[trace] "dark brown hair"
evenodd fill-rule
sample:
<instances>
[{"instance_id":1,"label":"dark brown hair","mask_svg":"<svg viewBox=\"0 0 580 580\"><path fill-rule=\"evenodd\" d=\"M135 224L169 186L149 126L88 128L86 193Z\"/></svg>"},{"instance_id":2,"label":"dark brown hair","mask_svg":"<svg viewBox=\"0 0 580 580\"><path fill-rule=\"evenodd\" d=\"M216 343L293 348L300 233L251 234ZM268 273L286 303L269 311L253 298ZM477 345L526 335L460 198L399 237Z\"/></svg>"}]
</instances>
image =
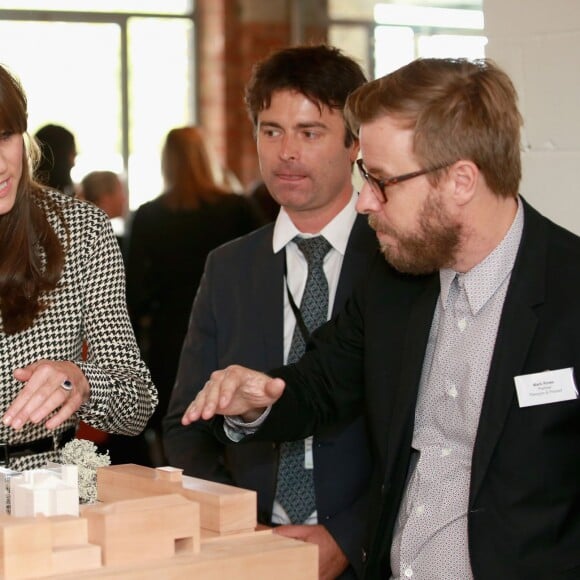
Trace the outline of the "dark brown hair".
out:
<instances>
[{"instance_id":1,"label":"dark brown hair","mask_svg":"<svg viewBox=\"0 0 580 580\"><path fill-rule=\"evenodd\" d=\"M274 53L254 66L252 75L246 86L245 101L248 112L255 129L259 113L270 106L272 95L278 91L291 90L304 95L320 109L324 106L342 111L349 94L367 81L361 68L355 61L341 53L337 48L325 45L315 46L300 46L283 49ZM349 148L356 137L345 124L345 146Z\"/></svg>"},{"instance_id":2,"label":"dark brown hair","mask_svg":"<svg viewBox=\"0 0 580 580\"><path fill-rule=\"evenodd\" d=\"M471 160L477 165L490 189L497 195L504 197L517 196L521 177L520 138L522 118L517 106L517 94L509 76L488 59L471 62L464 59L418 59L390 74L371 82L354 92L347 101L346 117L353 131L358 131L360 125L371 122L385 115L392 116L414 131L414 154L425 167L433 167L461 159ZM431 174L433 183L437 180L437 174Z\"/></svg>"},{"instance_id":3,"label":"dark brown hair","mask_svg":"<svg viewBox=\"0 0 580 580\"><path fill-rule=\"evenodd\" d=\"M46 196L42 188L33 178L33 167L38 158L38 146L27 136L27 99L19 81L7 70L0 65L0 129L6 132L23 134L24 140L22 155L22 173L17 190L15 203L11 211L0 216L0 311L2 315L3 331L7 334L13 334L29 328L40 313L48 305L44 294L55 288L61 276L64 263L64 249L48 220L47 213L51 210L57 214L64 226L64 219L59 207Z\"/></svg>"}]
</instances>

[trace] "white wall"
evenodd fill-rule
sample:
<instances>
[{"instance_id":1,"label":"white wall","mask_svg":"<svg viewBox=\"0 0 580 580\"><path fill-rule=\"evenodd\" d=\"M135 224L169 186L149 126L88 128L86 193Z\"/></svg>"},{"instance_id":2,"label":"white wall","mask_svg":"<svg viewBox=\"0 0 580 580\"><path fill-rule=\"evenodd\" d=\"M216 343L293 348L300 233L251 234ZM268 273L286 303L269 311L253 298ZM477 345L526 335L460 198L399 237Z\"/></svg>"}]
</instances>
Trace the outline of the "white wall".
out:
<instances>
[{"instance_id":1,"label":"white wall","mask_svg":"<svg viewBox=\"0 0 580 580\"><path fill-rule=\"evenodd\" d=\"M511 77L519 94L521 111L524 118L523 148L523 182L520 190L523 196L539 210L554 221L580 235L580 1L573 0L484 0L485 27L489 42L485 54L496 61Z\"/></svg>"}]
</instances>

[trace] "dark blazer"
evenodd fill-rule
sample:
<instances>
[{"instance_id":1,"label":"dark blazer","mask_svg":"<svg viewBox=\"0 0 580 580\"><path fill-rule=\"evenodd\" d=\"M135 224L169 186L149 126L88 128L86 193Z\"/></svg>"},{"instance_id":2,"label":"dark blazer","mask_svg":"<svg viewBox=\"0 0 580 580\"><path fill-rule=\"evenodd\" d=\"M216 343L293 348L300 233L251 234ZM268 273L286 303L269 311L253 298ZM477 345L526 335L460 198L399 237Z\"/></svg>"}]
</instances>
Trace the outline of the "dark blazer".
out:
<instances>
[{"instance_id":1,"label":"dark blazer","mask_svg":"<svg viewBox=\"0 0 580 580\"><path fill-rule=\"evenodd\" d=\"M213 371L234 363L261 370L283 364L283 308L284 286L283 277L284 251L274 255L272 249L273 224L271 224L210 253L194 305L168 413L164 421L164 441L165 451L171 465L182 468L186 474L227 483L258 491L259 521L270 524L276 485L278 447L265 442L226 446L218 441L203 422L184 428L180 422L182 414ZM316 436L313 444L315 489L319 523L325 525L351 561L355 561L361 570L360 553L365 526L366 494L372 468L365 422L361 415L328 427ZM363 216L357 216L345 253L333 308L339 310L353 290L354 283L365 275L378 248L376 238ZM355 577L350 568L344 578Z\"/></svg>"},{"instance_id":2,"label":"dark blazer","mask_svg":"<svg viewBox=\"0 0 580 580\"><path fill-rule=\"evenodd\" d=\"M551 580L580 578L580 400L576 400L519 408L513 376L572 367L577 385L580 361L580 239L540 215L524 202L525 220L523 236L506 297L483 402L473 454L468 519L469 550L472 569L476 580ZM404 489L409 464L417 393L432 317L440 291L438 275L419 277L401 276L380 259L373 267L366 285L356 292L336 321L324 325L314 336L314 347L297 364L271 372L287 380L287 387L257 436L270 440L303 437L329 419L345 418L364 405L377 462L370 494L371 519L366 550L366 579L390 578L389 555L394 524Z\"/></svg>"}]
</instances>

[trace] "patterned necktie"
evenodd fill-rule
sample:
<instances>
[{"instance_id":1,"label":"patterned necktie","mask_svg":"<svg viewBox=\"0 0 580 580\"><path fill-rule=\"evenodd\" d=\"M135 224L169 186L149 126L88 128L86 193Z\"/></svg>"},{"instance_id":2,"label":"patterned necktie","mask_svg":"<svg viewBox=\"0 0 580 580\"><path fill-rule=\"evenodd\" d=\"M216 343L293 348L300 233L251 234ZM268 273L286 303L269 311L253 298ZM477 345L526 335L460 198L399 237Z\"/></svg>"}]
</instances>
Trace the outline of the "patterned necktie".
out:
<instances>
[{"instance_id":1,"label":"patterned necktie","mask_svg":"<svg viewBox=\"0 0 580 580\"><path fill-rule=\"evenodd\" d=\"M304 440L281 443L280 449L276 498L283 508L293 524L302 524L315 510L315 498L313 476L313 469L305 469L305 445ZM312 238L293 238L308 262L308 274L299 312L307 329L310 334L327 320L328 310L328 284L323 268L323 261L331 246L324 237L319 236ZM297 362L305 352L305 341L298 324L296 324L288 357L287 363Z\"/></svg>"}]
</instances>

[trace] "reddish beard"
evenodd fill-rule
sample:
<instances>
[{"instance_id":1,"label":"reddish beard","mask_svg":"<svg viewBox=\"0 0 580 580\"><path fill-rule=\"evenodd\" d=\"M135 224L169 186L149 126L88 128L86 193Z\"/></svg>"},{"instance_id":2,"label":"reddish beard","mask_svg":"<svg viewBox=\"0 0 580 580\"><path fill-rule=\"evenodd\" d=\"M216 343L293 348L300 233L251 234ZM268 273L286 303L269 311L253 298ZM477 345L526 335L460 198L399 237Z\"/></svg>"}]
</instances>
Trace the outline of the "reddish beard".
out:
<instances>
[{"instance_id":1,"label":"reddish beard","mask_svg":"<svg viewBox=\"0 0 580 580\"><path fill-rule=\"evenodd\" d=\"M440 204L435 203L434 196L430 195L425 201L419 216L419 227L417 233L404 234L381 222L376 214L369 216L369 224L375 231L389 236L393 241L380 243L382 253L390 264L400 272L412 274L428 274L445 267L449 267L454 263L461 236L461 225L455 222L445 213Z\"/></svg>"}]
</instances>

